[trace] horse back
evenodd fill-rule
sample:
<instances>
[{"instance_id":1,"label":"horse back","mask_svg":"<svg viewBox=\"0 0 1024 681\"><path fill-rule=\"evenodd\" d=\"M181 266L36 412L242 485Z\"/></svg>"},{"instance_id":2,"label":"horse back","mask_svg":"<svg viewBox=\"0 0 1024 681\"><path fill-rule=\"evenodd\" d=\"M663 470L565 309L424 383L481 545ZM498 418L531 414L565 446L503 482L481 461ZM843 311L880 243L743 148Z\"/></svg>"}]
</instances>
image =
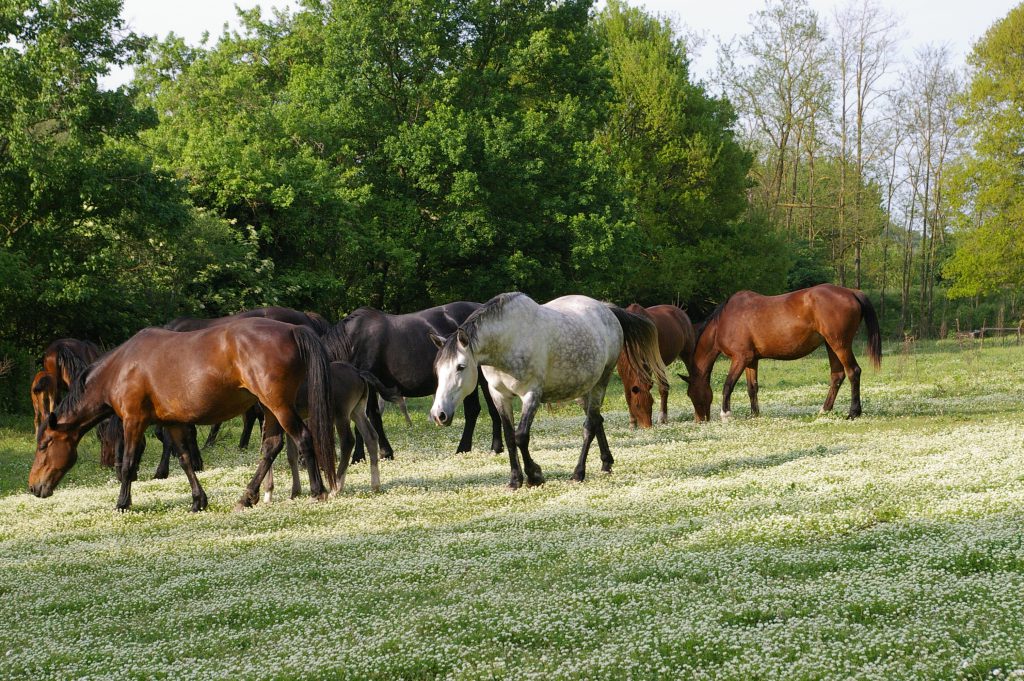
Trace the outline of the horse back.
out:
<instances>
[{"instance_id":1,"label":"horse back","mask_svg":"<svg viewBox=\"0 0 1024 681\"><path fill-rule=\"evenodd\" d=\"M293 336L294 325L265 319L240 319L193 332L178 332L157 328L144 329L108 356L94 380L104 380L112 405L123 416L125 410L140 409L139 417L159 422L216 423L242 413L260 397L273 395L293 402L299 385L305 377L305 367Z\"/></svg>"}]
</instances>

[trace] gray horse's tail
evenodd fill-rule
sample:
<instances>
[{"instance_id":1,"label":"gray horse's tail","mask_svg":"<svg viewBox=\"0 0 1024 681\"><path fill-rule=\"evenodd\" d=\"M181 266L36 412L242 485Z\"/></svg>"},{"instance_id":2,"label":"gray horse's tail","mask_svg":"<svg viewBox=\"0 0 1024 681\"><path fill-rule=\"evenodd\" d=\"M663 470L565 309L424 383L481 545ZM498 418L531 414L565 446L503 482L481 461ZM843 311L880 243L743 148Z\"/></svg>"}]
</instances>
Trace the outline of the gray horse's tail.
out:
<instances>
[{"instance_id":1,"label":"gray horse's tail","mask_svg":"<svg viewBox=\"0 0 1024 681\"><path fill-rule=\"evenodd\" d=\"M627 359L633 371L642 376L653 376L662 388L668 389L668 380L665 366L661 357L656 326L651 320L629 312L616 306L609 306L622 328L624 339L623 348Z\"/></svg>"}]
</instances>

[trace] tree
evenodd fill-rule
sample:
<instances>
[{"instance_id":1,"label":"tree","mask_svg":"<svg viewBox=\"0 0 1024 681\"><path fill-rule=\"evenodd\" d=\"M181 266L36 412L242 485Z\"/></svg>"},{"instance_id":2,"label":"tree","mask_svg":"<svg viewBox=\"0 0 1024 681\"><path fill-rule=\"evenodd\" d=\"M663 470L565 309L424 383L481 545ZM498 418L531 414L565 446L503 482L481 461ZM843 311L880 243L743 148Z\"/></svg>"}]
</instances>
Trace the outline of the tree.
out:
<instances>
[{"instance_id":1,"label":"tree","mask_svg":"<svg viewBox=\"0 0 1024 681\"><path fill-rule=\"evenodd\" d=\"M948 294L952 297L969 297L1024 286L1024 241L1021 237L1021 226L1024 222L1024 200L1020 188L1024 182L1024 166L1020 163L1024 143L1024 7L1022 3L992 26L974 46L968 58L970 81L962 100L964 107L960 122L967 132L971 148L954 172L950 199L955 212L954 223L956 228L955 251L942 270L953 282Z\"/></svg>"},{"instance_id":2,"label":"tree","mask_svg":"<svg viewBox=\"0 0 1024 681\"><path fill-rule=\"evenodd\" d=\"M738 288L753 287L771 291L783 288L787 257L769 258L780 267L760 267L769 253L777 253L781 247L762 223L751 223L738 230L736 224L746 214L746 177L752 157L740 144L735 135L736 115L727 100L710 96L702 85L691 82L685 44L674 37L671 24L613 0L596 20L606 47L613 91L610 118L599 138L616 160L616 171L627 197L632 225L621 255L630 263L622 289L643 301L718 301Z\"/></svg>"}]
</instances>

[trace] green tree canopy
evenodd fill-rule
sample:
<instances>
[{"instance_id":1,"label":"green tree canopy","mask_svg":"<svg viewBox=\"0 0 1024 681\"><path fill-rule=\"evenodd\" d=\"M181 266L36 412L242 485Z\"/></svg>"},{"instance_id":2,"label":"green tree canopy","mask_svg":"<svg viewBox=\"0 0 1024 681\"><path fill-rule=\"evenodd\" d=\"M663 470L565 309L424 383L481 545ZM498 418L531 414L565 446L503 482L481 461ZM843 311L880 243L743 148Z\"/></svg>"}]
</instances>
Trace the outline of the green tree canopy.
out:
<instances>
[{"instance_id":1,"label":"green tree canopy","mask_svg":"<svg viewBox=\"0 0 1024 681\"><path fill-rule=\"evenodd\" d=\"M1024 163L1021 158L1024 151L1024 4L1020 4L990 29L975 45L968 59L971 70L970 84L965 96L965 110L961 122L970 135L972 149L964 158L952 181L953 203L959 212L956 249L942 271L954 283L948 292L951 297L963 297L994 292L1004 288L1024 286L1024 241L1021 237L1024 223Z\"/></svg>"}]
</instances>

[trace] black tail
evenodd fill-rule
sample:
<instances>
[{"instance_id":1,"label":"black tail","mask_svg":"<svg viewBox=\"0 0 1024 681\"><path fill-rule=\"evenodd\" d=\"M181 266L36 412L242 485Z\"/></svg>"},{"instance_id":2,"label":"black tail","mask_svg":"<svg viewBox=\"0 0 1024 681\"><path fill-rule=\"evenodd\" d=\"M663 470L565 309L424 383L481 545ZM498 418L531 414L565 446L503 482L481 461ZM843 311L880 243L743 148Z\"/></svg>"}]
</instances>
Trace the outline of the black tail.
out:
<instances>
[{"instance_id":1,"label":"black tail","mask_svg":"<svg viewBox=\"0 0 1024 681\"><path fill-rule=\"evenodd\" d=\"M862 313L862 317L866 325L868 333L868 352L873 365L876 369L880 368L882 355L881 341L879 324L876 313L870 300L862 291L856 290L854 294L860 304Z\"/></svg>"},{"instance_id":2,"label":"black tail","mask_svg":"<svg viewBox=\"0 0 1024 681\"><path fill-rule=\"evenodd\" d=\"M381 396L386 400L390 402L397 402L402 396L400 392L397 388L389 388L383 385L377 377L371 373L360 369L356 369L359 376L368 386L372 388Z\"/></svg>"},{"instance_id":3,"label":"black tail","mask_svg":"<svg viewBox=\"0 0 1024 681\"><path fill-rule=\"evenodd\" d=\"M608 307L615 315L622 328L624 337L623 350L632 369L640 376L648 376L652 374L661 387L668 388L666 369L661 357L656 326L650 319L636 315L616 306Z\"/></svg>"},{"instance_id":4,"label":"black tail","mask_svg":"<svg viewBox=\"0 0 1024 681\"><path fill-rule=\"evenodd\" d=\"M324 347L314 332L306 327L294 327L293 334L299 353L307 368L307 397L309 418L308 425L312 435L314 452L317 462L323 473L328 490L334 490L336 483L336 463L333 414L334 414L329 363Z\"/></svg>"}]
</instances>

